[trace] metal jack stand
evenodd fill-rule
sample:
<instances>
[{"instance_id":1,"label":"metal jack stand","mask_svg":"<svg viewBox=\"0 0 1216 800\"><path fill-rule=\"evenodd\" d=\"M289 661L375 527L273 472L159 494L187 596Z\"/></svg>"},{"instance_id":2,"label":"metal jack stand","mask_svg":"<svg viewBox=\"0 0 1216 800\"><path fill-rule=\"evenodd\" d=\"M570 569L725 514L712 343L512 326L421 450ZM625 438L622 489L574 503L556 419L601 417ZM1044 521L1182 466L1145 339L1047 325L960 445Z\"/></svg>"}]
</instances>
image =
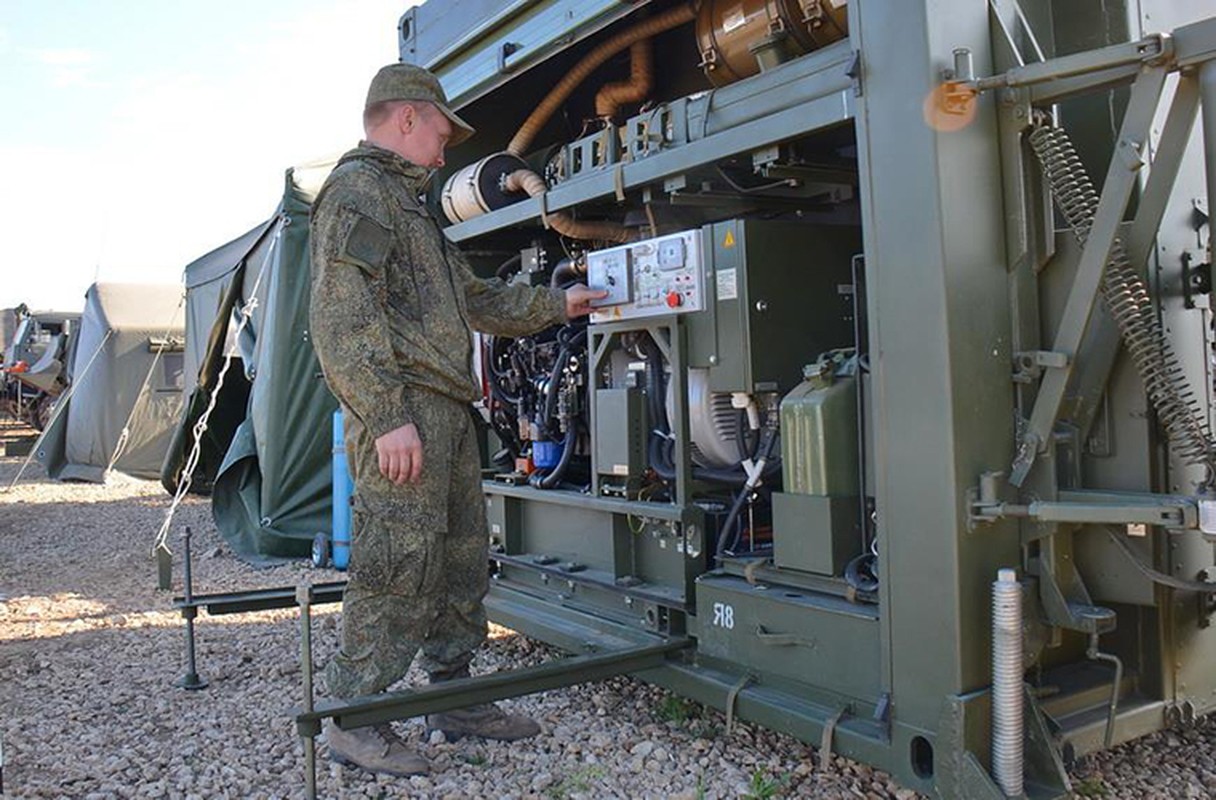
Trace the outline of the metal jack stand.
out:
<instances>
[{"instance_id":1,"label":"metal jack stand","mask_svg":"<svg viewBox=\"0 0 1216 800\"><path fill-rule=\"evenodd\" d=\"M297 732L304 741L306 798L316 799L316 771L315 737L320 734L323 719L330 718L333 724L345 730L435 713L605 679L610 677L661 668L694 643L688 638L659 639L651 637L632 646L625 646L599 654L561 658L538 666L448 681L405 691L353 698L326 700L316 707L313 700L310 616L311 587L300 586L297 597L301 611L301 653L305 707L295 715Z\"/></svg>"},{"instance_id":2,"label":"metal jack stand","mask_svg":"<svg viewBox=\"0 0 1216 800\"><path fill-rule=\"evenodd\" d=\"M313 666L311 646L311 616L312 586L304 582L297 587L296 599L300 609L301 643L301 670L303 678L304 712L309 715L314 711ZM317 797L316 786L316 737L321 731L320 719L311 720L297 723L299 733L303 740L305 759L305 795L308 800L313 800Z\"/></svg>"},{"instance_id":3,"label":"metal jack stand","mask_svg":"<svg viewBox=\"0 0 1216 800\"><path fill-rule=\"evenodd\" d=\"M175 687L190 690L198 690L208 687L208 682L197 673L195 655L194 621L197 614L197 608L193 606L191 541L192 531L188 525L184 532L184 587L186 604L181 610L186 623L185 628L187 672L173 684Z\"/></svg>"}]
</instances>

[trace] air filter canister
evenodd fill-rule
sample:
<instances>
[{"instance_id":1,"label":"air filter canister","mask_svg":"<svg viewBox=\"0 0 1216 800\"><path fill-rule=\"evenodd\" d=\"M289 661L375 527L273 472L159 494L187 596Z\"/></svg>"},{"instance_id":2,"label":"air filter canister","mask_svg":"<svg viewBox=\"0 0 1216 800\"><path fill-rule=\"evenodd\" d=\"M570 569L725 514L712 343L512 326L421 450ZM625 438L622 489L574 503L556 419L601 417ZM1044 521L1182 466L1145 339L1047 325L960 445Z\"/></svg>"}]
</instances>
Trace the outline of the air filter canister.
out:
<instances>
[{"instance_id":1,"label":"air filter canister","mask_svg":"<svg viewBox=\"0 0 1216 800\"><path fill-rule=\"evenodd\" d=\"M847 35L847 0L704 0L696 21L696 35L703 70L713 85L723 86L758 73L763 62L766 67L811 51Z\"/></svg>"},{"instance_id":2,"label":"air filter canister","mask_svg":"<svg viewBox=\"0 0 1216 800\"><path fill-rule=\"evenodd\" d=\"M503 151L486 157L463 168L450 176L444 186L441 196L441 204L447 218L455 224L516 202L526 196L522 193L506 193L503 188L505 176L518 169L527 169L527 163L519 157Z\"/></svg>"}]
</instances>

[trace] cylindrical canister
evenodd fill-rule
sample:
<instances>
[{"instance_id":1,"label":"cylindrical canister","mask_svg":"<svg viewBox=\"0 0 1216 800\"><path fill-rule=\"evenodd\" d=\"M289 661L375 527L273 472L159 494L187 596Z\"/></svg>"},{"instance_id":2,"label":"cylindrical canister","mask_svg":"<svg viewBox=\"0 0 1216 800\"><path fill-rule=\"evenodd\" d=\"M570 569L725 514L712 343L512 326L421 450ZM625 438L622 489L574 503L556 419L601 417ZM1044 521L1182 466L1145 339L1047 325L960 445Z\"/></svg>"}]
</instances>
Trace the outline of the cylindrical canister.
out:
<instances>
[{"instance_id":1,"label":"cylindrical canister","mask_svg":"<svg viewBox=\"0 0 1216 800\"><path fill-rule=\"evenodd\" d=\"M451 175L445 184L441 196L441 203L445 216L453 223L461 222L508 205L525 197L524 193L507 193L504 188L505 177L516 170L526 169L528 165L519 157L505 152L491 155L468 165Z\"/></svg>"},{"instance_id":2,"label":"cylindrical canister","mask_svg":"<svg viewBox=\"0 0 1216 800\"><path fill-rule=\"evenodd\" d=\"M333 413L332 420L333 427L332 470L332 561L335 568L345 570L349 563L352 525L351 502L353 494L353 484L348 467L344 443L344 421L342 409L338 409Z\"/></svg>"},{"instance_id":3,"label":"cylindrical canister","mask_svg":"<svg viewBox=\"0 0 1216 800\"><path fill-rule=\"evenodd\" d=\"M847 0L703 0L696 23L696 33L702 68L714 86L723 86L758 73L763 65L767 68L790 58L796 57L847 36Z\"/></svg>"}]
</instances>

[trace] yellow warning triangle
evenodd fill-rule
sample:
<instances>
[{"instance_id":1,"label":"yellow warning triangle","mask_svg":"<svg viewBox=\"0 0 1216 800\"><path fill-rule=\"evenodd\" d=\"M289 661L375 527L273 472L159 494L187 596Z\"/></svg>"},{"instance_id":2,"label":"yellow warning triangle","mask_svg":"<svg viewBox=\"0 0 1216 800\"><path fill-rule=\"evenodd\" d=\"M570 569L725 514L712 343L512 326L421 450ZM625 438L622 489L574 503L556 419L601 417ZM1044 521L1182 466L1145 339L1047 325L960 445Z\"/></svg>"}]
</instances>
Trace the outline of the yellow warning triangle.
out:
<instances>
[{"instance_id":1,"label":"yellow warning triangle","mask_svg":"<svg viewBox=\"0 0 1216 800\"><path fill-rule=\"evenodd\" d=\"M732 231L728 230L725 235L723 242L723 248L731 248L735 246L735 238Z\"/></svg>"}]
</instances>

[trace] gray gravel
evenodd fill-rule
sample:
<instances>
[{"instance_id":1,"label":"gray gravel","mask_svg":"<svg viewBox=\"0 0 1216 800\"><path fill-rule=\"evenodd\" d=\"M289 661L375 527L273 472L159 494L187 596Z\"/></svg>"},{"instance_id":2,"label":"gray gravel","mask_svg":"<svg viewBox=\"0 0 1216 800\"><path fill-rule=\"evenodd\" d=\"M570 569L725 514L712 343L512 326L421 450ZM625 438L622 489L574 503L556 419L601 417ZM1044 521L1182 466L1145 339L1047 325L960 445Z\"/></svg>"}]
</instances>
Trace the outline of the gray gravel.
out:
<instances>
[{"instance_id":1,"label":"gray gravel","mask_svg":"<svg viewBox=\"0 0 1216 800\"><path fill-rule=\"evenodd\" d=\"M158 592L151 543L169 501L158 484L115 475L107 486L52 483L35 464L13 491L0 491L0 736L4 750L4 787L10 797L273 798L302 796L303 752L289 715L300 699L297 620L289 610L201 619L198 629L199 668L212 686L193 694L168 687L183 671L181 618L170 610L170 594ZM915 798L881 772L837 756L822 766L814 749L786 736L742 723L726 736L723 715L628 678L617 680L508 701L509 708L538 718L546 730L536 739L511 745L465 740L455 744L427 738L420 720L397 723L398 730L435 762L435 774L410 779L380 778L329 764L320 746L320 794L329 798L731 798L736 797ZM1216 792L1213 755L1216 727L1206 723L1187 731L1162 733L1088 760L1073 769L1079 797L1212 797ZM196 591L209 592L340 579L340 574L296 564L255 571L232 556L214 529L206 499L191 498L179 509L175 532L190 524L196 535ZM474 665L475 673L540 662L555 655L547 646L497 627ZM319 664L336 648L338 612L334 607L317 607L315 638ZM0 459L0 486L11 483L21 459Z\"/></svg>"}]
</instances>

